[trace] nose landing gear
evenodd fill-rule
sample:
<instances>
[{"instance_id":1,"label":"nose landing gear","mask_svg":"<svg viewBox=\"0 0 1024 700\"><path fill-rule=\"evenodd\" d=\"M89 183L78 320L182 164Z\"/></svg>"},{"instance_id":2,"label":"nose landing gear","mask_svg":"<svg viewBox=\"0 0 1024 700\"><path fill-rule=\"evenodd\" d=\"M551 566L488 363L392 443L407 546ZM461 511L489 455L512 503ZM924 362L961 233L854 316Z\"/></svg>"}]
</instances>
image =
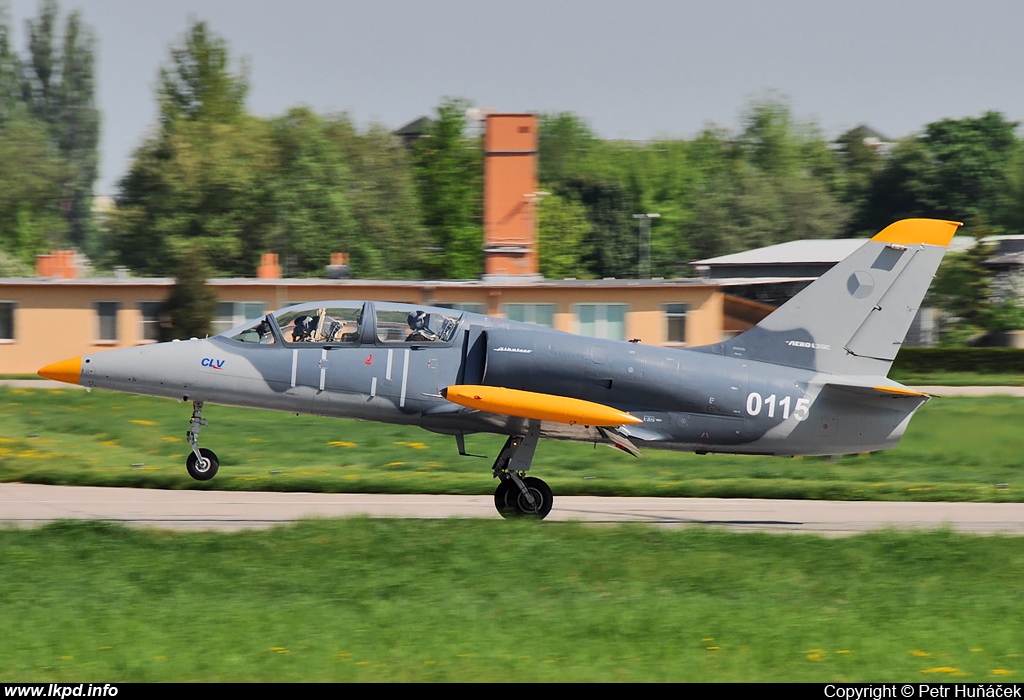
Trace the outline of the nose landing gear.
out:
<instances>
[{"instance_id":1,"label":"nose landing gear","mask_svg":"<svg viewBox=\"0 0 1024 700\"><path fill-rule=\"evenodd\" d=\"M219 461L216 454L212 450L198 447L198 437L201 427L208 425L208 421L202 418L203 401L192 402L194 408L190 424L190 429L186 435L192 451L187 457L186 466L189 475L196 480L205 481L212 479L216 474L219 468Z\"/></svg>"}]
</instances>

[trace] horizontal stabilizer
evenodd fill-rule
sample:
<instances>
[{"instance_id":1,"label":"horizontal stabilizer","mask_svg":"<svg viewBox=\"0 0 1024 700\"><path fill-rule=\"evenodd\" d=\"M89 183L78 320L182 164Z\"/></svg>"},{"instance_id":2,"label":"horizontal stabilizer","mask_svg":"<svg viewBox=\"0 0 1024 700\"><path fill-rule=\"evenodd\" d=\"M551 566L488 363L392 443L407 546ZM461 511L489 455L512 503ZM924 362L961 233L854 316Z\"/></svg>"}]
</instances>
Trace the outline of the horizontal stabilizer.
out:
<instances>
[{"instance_id":1,"label":"horizontal stabilizer","mask_svg":"<svg viewBox=\"0 0 1024 700\"><path fill-rule=\"evenodd\" d=\"M895 398L899 397L925 399L931 398L930 394L899 385L884 385L864 384L852 382L827 382L826 385L849 392L865 395L877 395L893 397Z\"/></svg>"},{"instance_id":2,"label":"horizontal stabilizer","mask_svg":"<svg viewBox=\"0 0 1024 700\"><path fill-rule=\"evenodd\" d=\"M600 427L642 423L642 420L615 408L594 402L548 394L497 387L477 385L454 385L440 391L448 401L467 407L492 413L566 424Z\"/></svg>"}]
</instances>

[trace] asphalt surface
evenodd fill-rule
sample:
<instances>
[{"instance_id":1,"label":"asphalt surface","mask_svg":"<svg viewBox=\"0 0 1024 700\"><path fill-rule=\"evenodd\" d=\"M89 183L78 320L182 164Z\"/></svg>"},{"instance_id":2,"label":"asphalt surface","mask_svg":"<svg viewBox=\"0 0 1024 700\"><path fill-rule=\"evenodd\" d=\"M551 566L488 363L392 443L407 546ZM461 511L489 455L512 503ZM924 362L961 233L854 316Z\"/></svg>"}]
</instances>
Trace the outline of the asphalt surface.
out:
<instances>
[{"instance_id":1,"label":"asphalt surface","mask_svg":"<svg viewBox=\"0 0 1024 700\"><path fill-rule=\"evenodd\" d=\"M54 486L9 483L0 485L0 523L27 528L62 519L102 520L152 528L228 531L272 527L305 518L334 518L358 516L430 519L451 518L499 518L490 496L336 494L201 491ZM667 526L707 526L739 531L809 533L841 537L880 529L925 530L944 528L967 533L1024 535L1024 503L942 503L818 501L692 498L557 497L548 520L599 523L641 522Z\"/></svg>"}]
</instances>

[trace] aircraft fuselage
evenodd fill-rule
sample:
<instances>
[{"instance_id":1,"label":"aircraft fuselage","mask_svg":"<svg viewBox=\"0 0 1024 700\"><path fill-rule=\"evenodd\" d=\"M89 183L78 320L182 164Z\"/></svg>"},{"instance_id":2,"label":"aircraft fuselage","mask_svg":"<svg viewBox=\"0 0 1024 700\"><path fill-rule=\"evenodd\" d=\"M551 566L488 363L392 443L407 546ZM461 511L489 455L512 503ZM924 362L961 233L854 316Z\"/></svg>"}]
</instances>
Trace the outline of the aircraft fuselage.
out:
<instances>
[{"instance_id":1,"label":"aircraft fuselage","mask_svg":"<svg viewBox=\"0 0 1024 700\"><path fill-rule=\"evenodd\" d=\"M360 336L343 343L289 342L275 326L275 343L248 343L221 336L104 352L83 357L81 385L184 400L290 412L415 425L447 434L482 432L510 434L523 431L526 419L468 409L450 402L440 394L449 385L480 384L580 399L625 410L643 422L620 430L640 446L691 451L789 455L839 454L887 449L896 445L910 416L926 398L849 393L827 385L827 375L726 355L724 345L692 350L584 337L466 312L448 340L382 341L369 321L360 330ZM594 427L542 422L541 436L584 441L602 440ZM373 303L368 301L363 315L371 322L374 317ZM409 305L408 310L445 311Z\"/></svg>"}]
</instances>

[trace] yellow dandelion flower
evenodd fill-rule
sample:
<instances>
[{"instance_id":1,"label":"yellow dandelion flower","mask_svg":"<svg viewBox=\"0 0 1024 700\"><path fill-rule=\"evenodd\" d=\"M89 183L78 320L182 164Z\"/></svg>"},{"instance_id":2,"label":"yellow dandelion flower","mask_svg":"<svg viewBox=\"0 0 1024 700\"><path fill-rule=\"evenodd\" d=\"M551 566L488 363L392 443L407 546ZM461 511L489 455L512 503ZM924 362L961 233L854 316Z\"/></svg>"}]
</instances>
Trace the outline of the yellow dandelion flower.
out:
<instances>
[{"instance_id":1,"label":"yellow dandelion flower","mask_svg":"<svg viewBox=\"0 0 1024 700\"><path fill-rule=\"evenodd\" d=\"M923 673L930 674L934 673L955 674L960 673L960 669L954 667L946 666L942 666L929 669L925 669L920 672Z\"/></svg>"},{"instance_id":2,"label":"yellow dandelion flower","mask_svg":"<svg viewBox=\"0 0 1024 700\"><path fill-rule=\"evenodd\" d=\"M332 446L344 447L347 448L356 447L357 445L356 443L347 441L343 441L339 440L340 441L330 441L328 444Z\"/></svg>"},{"instance_id":3,"label":"yellow dandelion flower","mask_svg":"<svg viewBox=\"0 0 1024 700\"><path fill-rule=\"evenodd\" d=\"M928 652L917 650L910 650L910 655L917 657L928 657L932 655Z\"/></svg>"},{"instance_id":4,"label":"yellow dandelion flower","mask_svg":"<svg viewBox=\"0 0 1024 700\"><path fill-rule=\"evenodd\" d=\"M993 669L989 672L993 675L1013 675L1016 673L1011 670L1000 668L996 668L998 669Z\"/></svg>"},{"instance_id":5,"label":"yellow dandelion flower","mask_svg":"<svg viewBox=\"0 0 1024 700\"><path fill-rule=\"evenodd\" d=\"M159 424L152 421L141 419L133 419L129 421L131 423L144 426L156 426Z\"/></svg>"}]
</instances>

